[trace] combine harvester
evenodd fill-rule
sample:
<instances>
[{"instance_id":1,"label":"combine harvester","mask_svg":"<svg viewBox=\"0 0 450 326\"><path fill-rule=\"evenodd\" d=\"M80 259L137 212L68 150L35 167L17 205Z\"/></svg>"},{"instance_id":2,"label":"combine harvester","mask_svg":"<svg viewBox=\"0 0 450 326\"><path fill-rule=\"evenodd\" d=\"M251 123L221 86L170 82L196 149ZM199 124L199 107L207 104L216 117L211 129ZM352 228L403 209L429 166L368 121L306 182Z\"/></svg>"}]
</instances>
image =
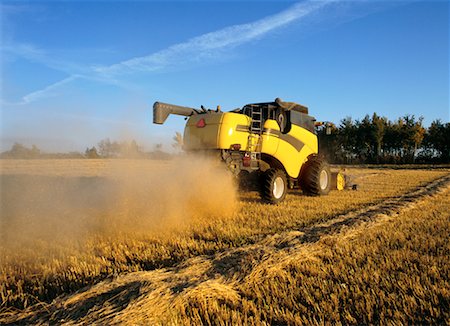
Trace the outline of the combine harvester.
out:
<instances>
[{"instance_id":1,"label":"combine harvester","mask_svg":"<svg viewBox=\"0 0 450 326\"><path fill-rule=\"evenodd\" d=\"M153 106L153 123L162 125L170 114L174 114L188 117L184 132L184 150L191 152L211 152L218 153L229 169L239 178L241 183L257 185L264 201L274 204L281 202L285 197L288 189L301 189L306 195L327 195L331 188L341 190L345 188L345 176L340 172L332 173L326 161L318 155L318 139L315 131L317 126L326 126L328 134L330 129L331 123L316 122L313 116L308 115L308 108L296 103L284 102L278 98L273 102L248 104L241 108L230 112L221 112L219 105L216 110L197 109L157 102ZM246 182L255 180L259 182Z\"/></svg>"}]
</instances>

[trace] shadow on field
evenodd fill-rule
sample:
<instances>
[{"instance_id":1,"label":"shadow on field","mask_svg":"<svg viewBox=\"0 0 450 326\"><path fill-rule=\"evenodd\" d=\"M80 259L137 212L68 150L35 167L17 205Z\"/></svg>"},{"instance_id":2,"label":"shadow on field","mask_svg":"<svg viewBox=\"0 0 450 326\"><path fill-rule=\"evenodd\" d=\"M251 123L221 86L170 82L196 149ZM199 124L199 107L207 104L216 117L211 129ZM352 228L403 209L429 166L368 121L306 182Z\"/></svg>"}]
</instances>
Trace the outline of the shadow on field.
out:
<instances>
[{"instance_id":1,"label":"shadow on field","mask_svg":"<svg viewBox=\"0 0 450 326\"><path fill-rule=\"evenodd\" d=\"M212 260L212 266L207 273L212 278L215 274L219 274L227 278L242 279L250 273L255 266L261 263L267 253L263 248L257 248L245 248L233 250L219 255Z\"/></svg>"},{"instance_id":2,"label":"shadow on field","mask_svg":"<svg viewBox=\"0 0 450 326\"><path fill-rule=\"evenodd\" d=\"M36 323L43 319L48 320L52 324L67 323L79 321L94 311L96 311L100 320L102 314L108 315L112 315L125 309L129 304L133 300L139 296L140 289L143 284L137 280L111 289L105 292L100 292L93 295L87 295L83 298L84 293L80 291L81 298L71 303L66 302L63 306L54 307L55 309L43 311L42 310L35 314L30 315L18 320L11 324L4 325L27 325Z\"/></svg>"}]
</instances>

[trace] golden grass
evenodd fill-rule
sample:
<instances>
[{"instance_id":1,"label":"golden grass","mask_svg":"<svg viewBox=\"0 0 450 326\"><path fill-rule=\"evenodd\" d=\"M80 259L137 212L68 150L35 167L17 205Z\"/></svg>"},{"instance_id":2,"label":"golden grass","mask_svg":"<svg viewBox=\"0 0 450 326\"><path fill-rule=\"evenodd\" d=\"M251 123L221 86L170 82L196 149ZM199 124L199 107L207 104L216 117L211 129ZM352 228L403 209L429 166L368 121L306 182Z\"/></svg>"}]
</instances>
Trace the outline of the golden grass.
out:
<instances>
[{"instance_id":1,"label":"golden grass","mask_svg":"<svg viewBox=\"0 0 450 326\"><path fill-rule=\"evenodd\" d=\"M359 191L332 192L328 197L308 197L292 192L280 206L262 205L255 192L243 194L234 213L224 215L222 207L216 214L213 207L198 214L191 214L188 222L162 228L140 230L132 229L89 232L85 237L50 243L47 239L36 240L18 250L0 246L0 291L3 312L15 307L21 308L43 301L50 301L60 294L69 293L114 275L180 265L193 257L217 254L230 248L249 247L269 236L288 231L292 237L304 228L331 219L335 216L395 197L447 174L447 170L396 170L348 169L359 185ZM430 242L431 237L425 224L414 232L406 228L410 234L393 242L402 244L396 255L393 247L384 248L386 238L403 234L395 229L415 226L418 222L407 224L408 216L402 224L379 230L349 240L329 239L303 249L266 260L264 251L256 250L230 261L225 259L216 270L226 269L236 265L241 266L229 273L213 272L221 276L205 280L198 276L199 286L185 292L183 282L179 286L181 294L176 301L159 300L153 309L148 308L155 315L143 314L148 318L171 316L172 321L214 323L232 320L244 323L264 321L270 323L320 322L338 320L344 323L378 321L388 317L395 321L434 320L429 308L423 318L408 312L401 314L400 308L409 311L417 306L408 301L407 306L391 301L410 297L407 279L410 272L399 264L411 265L414 278L424 271L411 263L410 258L419 259L423 246L414 254L414 249L405 244L416 235L419 239ZM46 167L46 162L21 162L17 167L2 168L2 174L44 174L47 168L47 174L69 175L110 176L111 172L100 164L123 164L123 168L133 165L146 170L166 169L165 162L162 167L155 167L154 163L145 161L131 162L93 161L74 172L73 166L65 167L63 162L51 162L61 167ZM185 275L187 288L191 288L192 280L207 267L211 270L211 262L200 258L199 265L191 264ZM426 220L427 211L449 210L448 198L426 206L416 218L425 223L437 223L434 219ZM389 279L383 279L386 268L391 273L399 268L392 281L393 296L388 293L389 287L376 291L370 277L389 283ZM171 298L173 294L162 286L160 294L151 293L154 297ZM448 231L448 215L441 215L439 227ZM443 236L439 228L435 242L438 249L443 244L439 237ZM448 290L448 279L441 277L437 282ZM177 306L176 315L167 315L167 308ZM436 258L441 265L442 253L437 249ZM390 265L376 270L378 265L389 261ZM400 288L394 284L398 279L403 282ZM376 314L377 306L385 312ZM134 215L144 212L130 210ZM368 295L371 299L365 302L363 297ZM33 164L27 172L26 164ZM123 218L129 217L129 208ZM401 297L398 291L408 296ZM154 271L150 279L154 282ZM409 251L401 252L406 246Z\"/></svg>"},{"instance_id":2,"label":"golden grass","mask_svg":"<svg viewBox=\"0 0 450 326\"><path fill-rule=\"evenodd\" d=\"M262 323L277 324L321 324L325 323L360 324L450 324L450 266L449 261L450 245L448 238L450 231L450 192L448 190L434 198L422 202L414 208L386 221L348 233L326 237L311 245L298 245L288 250L272 250L262 259L249 250L248 254L258 261L255 265L250 256L241 261L240 271L225 279L212 279L188 289L173 301L181 324L224 324L232 320L234 324ZM216 290L207 287L207 282L215 285ZM138 311L133 311L134 317L138 318ZM160 319L165 323L171 320Z\"/></svg>"}]
</instances>

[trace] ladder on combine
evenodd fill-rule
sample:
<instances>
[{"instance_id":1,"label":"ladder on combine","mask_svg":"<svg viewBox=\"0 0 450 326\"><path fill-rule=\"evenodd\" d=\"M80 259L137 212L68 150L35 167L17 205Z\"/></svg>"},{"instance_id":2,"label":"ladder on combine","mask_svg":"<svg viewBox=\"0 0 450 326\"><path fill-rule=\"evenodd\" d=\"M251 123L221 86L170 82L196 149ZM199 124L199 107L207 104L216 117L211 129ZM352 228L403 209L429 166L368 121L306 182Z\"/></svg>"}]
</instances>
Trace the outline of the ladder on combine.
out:
<instances>
[{"instance_id":1,"label":"ladder on combine","mask_svg":"<svg viewBox=\"0 0 450 326\"><path fill-rule=\"evenodd\" d=\"M251 160L251 167L256 169L259 168L259 161L261 158L261 143L262 139L263 125L262 126L263 120L262 107L259 105L251 105L250 110L251 123L250 126L250 133L248 141L248 151L250 152Z\"/></svg>"}]
</instances>

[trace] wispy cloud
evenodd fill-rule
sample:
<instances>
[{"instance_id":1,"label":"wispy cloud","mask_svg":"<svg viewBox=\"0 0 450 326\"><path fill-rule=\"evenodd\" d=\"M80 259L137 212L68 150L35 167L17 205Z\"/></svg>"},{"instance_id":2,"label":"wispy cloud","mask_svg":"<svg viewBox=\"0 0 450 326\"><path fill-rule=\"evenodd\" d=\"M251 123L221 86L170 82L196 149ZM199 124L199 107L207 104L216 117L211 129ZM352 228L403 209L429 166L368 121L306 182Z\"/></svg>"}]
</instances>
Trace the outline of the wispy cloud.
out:
<instances>
[{"instance_id":1,"label":"wispy cloud","mask_svg":"<svg viewBox=\"0 0 450 326\"><path fill-rule=\"evenodd\" d=\"M97 67L93 70L100 74L110 75L131 73L136 71L147 72L159 71L181 63L186 64L193 61L197 62L206 57L211 57L214 53L218 51L235 47L263 37L268 33L287 25L337 0L319 1L308 1L310 0L295 4L286 10L271 16L250 23L231 26L193 38L185 42L173 45L165 49L147 56L133 58L119 63L104 67Z\"/></svg>"},{"instance_id":2,"label":"wispy cloud","mask_svg":"<svg viewBox=\"0 0 450 326\"><path fill-rule=\"evenodd\" d=\"M56 89L76 79L83 78L121 85L117 78L121 75L130 74L137 72L149 73L172 68L181 65L186 65L195 62L204 62L206 58L216 57L221 51L228 50L252 41L261 39L269 33L288 25L338 0L327 0L319 1L307 0L291 6L287 9L278 13L250 23L234 25L212 32L204 34L181 43L175 44L167 48L146 56L138 57L107 66L85 67L52 59L42 51L26 44L14 49L5 49L29 59L40 62L48 66L71 74L70 76L44 88L26 95L18 102L9 104L21 105L30 103L56 94Z\"/></svg>"},{"instance_id":3,"label":"wispy cloud","mask_svg":"<svg viewBox=\"0 0 450 326\"><path fill-rule=\"evenodd\" d=\"M35 46L31 44L23 43L19 44L15 43L13 44L7 44L2 46L1 49L4 53L11 54L25 59L29 61L41 64L52 69L70 74L88 73L93 72L91 68L87 66L78 64L64 60L59 60L42 49Z\"/></svg>"},{"instance_id":4,"label":"wispy cloud","mask_svg":"<svg viewBox=\"0 0 450 326\"><path fill-rule=\"evenodd\" d=\"M46 97L55 95L55 90L59 87L72 81L81 77L80 75L71 75L71 76L50 85L40 90L30 93L26 95L22 98L22 104L27 104Z\"/></svg>"}]
</instances>

